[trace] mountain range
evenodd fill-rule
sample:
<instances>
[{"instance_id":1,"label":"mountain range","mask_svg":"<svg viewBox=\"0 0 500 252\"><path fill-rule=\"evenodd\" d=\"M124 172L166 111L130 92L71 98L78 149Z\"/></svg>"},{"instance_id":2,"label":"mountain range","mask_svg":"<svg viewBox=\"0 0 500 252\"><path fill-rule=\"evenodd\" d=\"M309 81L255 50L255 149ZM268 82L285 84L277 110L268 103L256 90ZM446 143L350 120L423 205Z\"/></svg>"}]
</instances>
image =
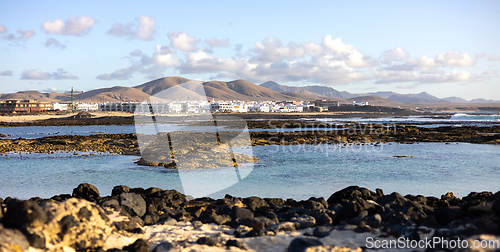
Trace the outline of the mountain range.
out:
<instances>
[{"instance_id":1,"label":"mountain range","mask_svg":"<svg viewBox=\"0 0 500 252\"><path fill-rule=\"evenodd\" d=\"M245 101L260 100L291 100L298 101L322 99L331 99L338 100L342 103L351 103L355 101L364 101L374 105L393 106L398 106L410 103L482 103L500 103L500 101L481 99L475 99L470 101L457 97L438 98L425 92L417 94L401 94L389 91L382 91L370 93L355 94L344 91L340 92L330 87L322 86L315 86L295 87L283 85L270 81L258 85L245 80L237 80L226 82L220 81L192 82L188 79L180 77L165 77L132 87L114 86L115 87L95 89L85 92L78 92L73 95L74 101L81 102L123 102L128 101L141 102L153 96L162 96L157 100L199 100L205 97L209 100L241 100ZM0 94L0 100L27 99L49 102L71 102L71 93L44 93L37 91L21 91L16 93ZM167 89L169 92L161 92Z\"/></svg>"}]
</instances>

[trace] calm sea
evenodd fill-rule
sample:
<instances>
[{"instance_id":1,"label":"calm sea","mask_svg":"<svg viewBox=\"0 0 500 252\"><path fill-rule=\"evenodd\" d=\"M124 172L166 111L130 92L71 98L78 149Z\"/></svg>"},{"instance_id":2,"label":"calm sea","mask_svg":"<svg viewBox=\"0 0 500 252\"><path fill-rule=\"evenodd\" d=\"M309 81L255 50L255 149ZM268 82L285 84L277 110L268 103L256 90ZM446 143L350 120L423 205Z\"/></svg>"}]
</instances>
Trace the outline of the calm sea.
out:
<instances>
[{"instance_id":1,"label":"calm sea","mask_svg":"<svg viewBox=\"0 0 500 252\"><path fill-rule=\"evenodd\" d=\"M334 192L351 185L358 185L374 190L381 187L386 194L395 191L405 194L437 196L450 192L462 197L473 191L500 191L500 146L458 143L447 144L440 143L399 144L394 143L377 146L369 145L342 146L334 145L263 146L252 147L253 155L258 158L258 162L238 168L239 180L228 183L236 172L234 167L205 170L201 169L180 172L159 167L140 166L133 163L137 156L112 155L76 156L70 153L44 154L13 154L0 156L0 197L4 198L8 196L26 199L33 197L41 197L45 198L60 194L71 194L73 188L84 182L90 183L98 187L102 195L110 195L113 187L117 185L126 185L132 187L158 187L164 189L175 189L181 192L190 192L196 196L222 197L226 194L243 197L251 196L305 199L312 197L328 197ZM1 128L0 132L14 137L24 133L24 138L71 133L78 135L101 133L134 133L133 126L88 126L84 127L24 127L20 131L13 128ZM484 120L499 120L493 116L473 123L497 123ZM385 123L393 118L378 121Z\"/></svg>"}]
</instances>

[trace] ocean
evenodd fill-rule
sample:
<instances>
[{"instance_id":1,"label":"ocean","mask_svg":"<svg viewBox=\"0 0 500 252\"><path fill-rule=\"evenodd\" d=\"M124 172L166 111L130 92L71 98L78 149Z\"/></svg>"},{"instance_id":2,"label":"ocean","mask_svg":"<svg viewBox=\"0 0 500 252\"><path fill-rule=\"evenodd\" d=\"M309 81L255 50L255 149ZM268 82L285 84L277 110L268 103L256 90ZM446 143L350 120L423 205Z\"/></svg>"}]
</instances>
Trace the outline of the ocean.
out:
<instances>
[{"instance_id":1,"label":"ocean","mask_svg":"<svg viewBox=\"0 0 500 252\"><path fill-rule=\"evenodd\" d=\"M232 167L176 171L160 167L139 166L133 162L138 156L102 154L91 156L74 155L70 153L42 154L33 154L21 153L0 156L0 197L4 198L8 196L23 199L34 197L48 198L60 194L71 194L74 187L85 182L95 185L103 195L110 195L113 187L117 185L125 185L133 187L172 189L198 197L205 196L220 198L227 194L240 197L256 196L265 197L291 198L301 200L311 197L328 197L334 192L351 185L363 186L371 190L381 188L386 194L395 191L404 194L409 194L439 197L447 192L453 192L460 197L466 196L469 192L492 191L500 191L500 146L494 145L459 143L422 143L410 144L388 143L375 146L370 144L345 146L337 145L254 146L250 148L259 161L236 168ZM16 138L22 133L24 138L70 133L74 134L109 133L133 133L133 126L91 126L73 127L23 127L21 132L19 128L0 128L0 133L9 134ZM481 119L466 117L459 120L482 124L489 124L498 122L486 120L500 120L497 114ZM457 119L453 117L449 119L434 119L445 123ZM383 124L396 118L385 118L377 121ZM236 148L236 152L249 150Z\"/></svg>"}]
</instances>

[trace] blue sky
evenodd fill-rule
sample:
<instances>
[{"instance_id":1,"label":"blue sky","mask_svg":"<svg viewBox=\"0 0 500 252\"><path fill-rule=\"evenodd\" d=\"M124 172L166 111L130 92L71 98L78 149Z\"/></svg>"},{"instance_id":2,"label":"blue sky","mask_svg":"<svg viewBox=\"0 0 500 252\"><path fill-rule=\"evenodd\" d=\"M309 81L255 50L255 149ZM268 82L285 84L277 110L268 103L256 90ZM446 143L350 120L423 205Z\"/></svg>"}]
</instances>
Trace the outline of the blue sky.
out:
<instances>
[{"instance_id":1,"label":"blue sky","mask_svg":"<svg viewBox=\"0 0 500 252\"><path fill-rule=\"evenodd\" d=\"M293 1L150 1L146 2L130 1L3 1L0 11L0 94L25 90L54 91L83 90L115 86L134 86L164 76L178 76L199 80L224 80L245 79L259 84L269 80L288 85L321 85L330 86L338 90L359 93L390 90L401 93L416 93L424 91L439 97L457 96L469 99L475 98L500 99L500 1L315 1L311 2Z\"/></svg>"}]
</instances>

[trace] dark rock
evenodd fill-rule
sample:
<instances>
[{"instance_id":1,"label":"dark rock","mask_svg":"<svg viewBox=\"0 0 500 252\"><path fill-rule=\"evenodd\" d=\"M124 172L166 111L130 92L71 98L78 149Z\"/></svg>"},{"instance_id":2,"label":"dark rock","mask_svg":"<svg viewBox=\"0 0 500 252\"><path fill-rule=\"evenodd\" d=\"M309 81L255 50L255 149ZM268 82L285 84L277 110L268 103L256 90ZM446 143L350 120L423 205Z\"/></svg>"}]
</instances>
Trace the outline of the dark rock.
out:
<instances>
[{"instance_id":1,"label":"dark rock","mask_svg":"<svg viewBox=\"0 0 500 252\"><path fill-rule=\"evenodd\" d=\"M61 195L56 195L50 198L51 199L56 201L61 202L72 197L70 194L59 194Z\"/></svg>"},{"instance_id":2,"label":"dark rock","mask_svg":"<svg viewBox=\"0 0 500 252\"><path fill-rule=\"evenodd\" d=\"M115 186L112 190L112 196L118 196L122 194L123 193L129 193L131 188L127 186L121 185L117 186Z\"/></svg>"},{"instance_id":3,"label":"dark rock","mask_svg":"<svg viewBox=\"0 0 500 252\"><path fill-rule=\"evenodd\" d=\"M492 208L491 208L494 213L499 217L500 217L500 198L497 198L492 205Z\"/></svg>"},{"instance_id":4,"label":"dark rock","mask_svg":"<svg viewBox=\"0 0 500 252\"><path fill-rule=\"evenodd\" d=\"M263 199L256 197L250 197L243 199L243 203L251 210L255 212L264 212L269 208L269 204Z\"/></svg>"},{"instance_id":5,"label":"dark rock","mask_svg":"<svg viewBox=\"0 0 500 252\"><path fill-rule=\"evenodd\" d=\"M142 239L137 239L133 244L126 246L122 249L125 251L132 252L149 252L150 250L150 243Z\"/></svg>"},{"instance_id":6,"label":"dark rock","mask_svg":"<svg viewBox=\"0 0 500 252\"><path fill-rule=\"evenodd\" d=\"M120 206L127 210L132 216L136 215L140 217L144 216L146 212L146 203L143 197L137 194L133 193L122 193L118 198L118 200L120 204Z\"/></svg>"},{"instance_id":7,"label":"dark rock","mask_svg":"<svg viewBox=\"0 0 500 252\"><path fill-rule=\"evenodd\" d=\"M158 247L157 245L153 251L154 252L164 252L180 250L183 247L176 242L163 242L158 245Z\"/></svg>"},{"instance_id":8,"label":"dark rock","mask_svg":"<svg viewBox=\"0 0 500 252\"><path fill-rule=\"evenodd\" d=\"M249 232L245 234L245 237L255 237L262 236L266 233L261 229L254 229L256 228L253 229Z\"/></svg>"},{"instance_id":9,"label":"dark rock","mask_svg":"<svg viewBox=\"0 0 500 252\"><path fill-rule=\"evenodd\" d=\"M290 220L291 222L295 222L299 224L298 227L299 229L303 229L311 227L313 227L316 225L316 221L314 217L306 215L301 215L303 216L291 218Z\"/></svg>"},{"instance_id":10,"label":"dark rock","mask_svg":"<svg viewBox=\"0 0 500 252\"><path fill-rule=\"evenodd\" d=\"M197 241L196 243L199 244L211 246L219 246L221 245L221 241L220 237L216 236L206 236L204 237L200 237Z\"/></svg>"},{"instance_id":11,"label":"dark rock","mask_svg":"<svg viewBox=\"0 0 500 252\"><path fill-rule=\"evenodd\" d=\"M384 196L383 190L379 188L376 188L376 191L377 197L381 197Z\"/></svg>"},{"instance_id":12,"label":"dark rock","mask_svg":"<svg viewBox=\"0 0 500 252\"><path fill-rule=\"evenodd\" d=\"M45 235L40 231L30 227L25 227L27 228L21 228L21 231L25 236L32 247L41 249L45 249L46 239L45 240Z\"/></svg>"},{"instance_id":13,"label":"dark rock","mask_svg":"<svg viewBox=\"0 0 500 252\"><path fill-rule=\"evenodd\" d=\"M246 248L243 243L238 240L234 239L231 239L226 242L226 246L229 248L230 247L235 247L239 248L243 250L246 250Z\"/></svg>"},{"instance_id":14,"label":"dark rock","mask_svg":"<svg viewBox=\"0 0 500 252\"><path fill-rule=\"evenodd\" d=\"M290 244L287 251L290 252L305 252L308 248L312 247L321 246L324 244L322 242L316 239L308 238L295 238Z\"/></svg>"},{"instance_id":15,"label":"dark rock","mask_svg":"<svg viewBox=\"0 0 500 252\"><path fill-rule=\"evenodd\" d=\"M488 233L492 234L497 232L497 230L500 231L498 228L499 228L499 224L497 224L498 220L498 218L491 215L489 216L482 216L481 218L477 218L470 221L469 223L473 225L483 232L484 233Z\"/></svg>"},{"instance_id":16,"label":"dark rock","mask_svg":"<svg viewBox=\"0 0 500 252\"><path fill-rule=\"evenodd\" d=\"M328 236L333 228L333 226L317 226L313 231L313 236L320 238L322 238Z\"/></svg>"},{"instance_id":17,"label":"dark rock","mask_svg":"<svg viewBox=\"0 0 500 252\"><path fill-rule=\"evenodd\" d=\"M451 206L450 207L446 207L436 208L435 211L435 215L437 222L444 225L449 223L462 217L462 212L460 208Z\"/></svg>"},{"instance_id":18,"label":"dark rock","mask_svg":"<svg viewBox=\"0 0 500 252\"><path fill-rule=\"evenodd\" d=\"M361 221L358 225L354 231L358 233L370 232L371 231L371 227L368 225L363 221Z\"/></svg>"},{"instance_id":19,"label":"dark rock","mask_svg":"<svg viewBox=\"0 0 500 252\"><path fill-rule=\"evenodd\" d=\"M318 210L326 208L324 207L326 206L317 201L312 200L308 200L304 202L304 208L310 210ZM327 204L326 201L325 203Z\"/></svg>"},{"instance_id":20,"label":"dark rock","mask_svg":"<svg viewBox=\"0 0 500 252\"><path fill-rule=\"evenodd\" d=\"M160 220L160 216L156 213L153 212L152 214L151 212L145 215L144 215L142 219L143 219L145 225L152 225L156 223Z\"/></svg>"},{"instance_id":21,"label":"dark rock","mask_svg":"<svg viewBox=\"0 0 500 252\"><path fill-rule=\"evenodd\" d=\"M317 225L321 226L324 225L331 225L332 223L332 218L326 213L320 213L317 217L316 219Z\"/></svg>"},{"instance_id":22,"label":"dark rock","mask_svg":"<svg viewBox=\"0 0 500 252\"><path fill-rule=\"evenodd\" d=\"M26 251L28 250L30 245L27 239L26 238L19 230L15 229L0 229L0 251Z\"/></svg>"},{"instance_id":23,"label":"dark rock","mask_svg":"<svg viewBox=\"0 0 500 252\"><path fill-rule=\"evenodd\" d=\"M168 218L163 220L162 220L157 223L157 224L166 225L176 225L178 223L176 219L172 218ZM196 229L197 228L195 224L196 223L201 223L201 225L203 224L199 221L195 221L194 223L193 221L193 225Z\"/></svg>"},{"instance_id":24,"label":"dark rock","mask_svg":"<svg viewBox=\"0 0 500 252\"><path fill-rule=\"evenodd\" d=\"M404 226L396 233L401 237L408 238L411 240L419 241L420 239L420 235L418 234L418 230L416 227L410 226Z\"/></svg>"},{"instance_id":25,"label":"dark rock","mask_svg":"<svg viewBox=\"0 0 500 252\"><path fill-rule=\"evenodd\" d=\"M116 211L120 211L121 207L120 208L120 204L117 199L110 199L99 202L99 205L104 208L110 208Z\"/></svg>"},{"instance_id":26,"label":"dark rock","mask_svg":"<svg viewBox=\"0 0 500 252\"><path fill-rule=\"evenodd\" d=\"M237 221L241 219L251 218L255 216L254 215L251 210L243 208L241 208L237 206L236 206L231 209L231 215L230 213L231 218L233 221Z\"/></svg>"},{"instance_id":27,"label":"dark rock","mask_svg":"<svg viewBox=\"0 0 500 252\"><path fill-rule=\"evenodd\" d=\"M7 211L3 219L5 225L9 227L22 227L20 226L37 227L43 225L47 220L47 214L36 202L32 201L27 201L11 200L7 205Z\"/></svg>"},{"instance_id":28,"label":"dark rock","mask_svg":"<svg viewBox=\"0 0 500 252\"><path fill-rule=\"evenodd\" d=\"M282 222L277 224L269 226L264 230L269 231L273 231L274 233L278 233L284 231L292 232L296 230L299 224L298 223L290 222Z\"/></svg>"},{"instance_id":29,"label":"dark rock","mask_svg":"<svg viewBox=\"0 0 500 252\"><path fill-rule=\"evenodd\" d=\"M382 221L381 215L379 214L375 214L375 215L367 217L365 219L366 224L370 226L370 227L377 228L381 225Z\"/></svg>"},{"instance_id":30,"label":"dark rock","mask_svg":"<svg viewBox=\"0 0 500 252\"><path fill-rule=\"evenodd\" d=\"M401 210L408 201L407 199L400 194L396 192L391 193L393 194L383 196L377 199L376 201L379 205L383 206L388 205L393 209L397 210Z\"/></svg>"},{"instance_id":31,"label":"dark rock","mask_svg":"<svg viewBox=\"0 0 500 252\"><path fill-rule=\"evenodd\" d=\"M350 218L358 216L361 211L366 210L367 210L369 214L374 214L377 207L377 205L369 202L362 198L357 196L353 196L353 197L350 201L344 200L343 203L343 207L340 213L340 218Z\"/></svg>"},{"instance_id":32,"label":"dark rock","mask_svg":"<svg viewBox=\"0 0 500 252\"><path fill-rule=\"evenodd\" d=\"M73 192L72 196L75 197L84 199L92 202L96 202L100 200L100 194L98 189L94 186L90 184L86 183L81 183L83 184L78 185L78 187L73 190Z\"/></svg>"},{"instance_id":33,"label":"dark rock","mask_svg":"<svg viewBox=\"0 0 500 252\"><path fill-rule=\"evenodd\" d=\"M260 217L252 218L247 218L239 221L238 224L243 225L250 227L254 229L264 229L268 227L269 226L276 224L277 223L265 217L261 216Z\"/></svg>"},{"instance_id":34,"label":"dark rock","mask_svg":"<svg viewBox=\"0 0 500 252\"><path fill-rule=\"evenodd\" d=\"M197 229L203 225L204 224L200 221L193 221L192 224L194 229Z\"/></svg>"},{"instance_id":35,"label":"dark rock","mask_svg":"<svg viewBox=\"0 0 500 252\"><path fill-rule=\"evenodd\" d=\"M58 224L61 229L61 235L68 234L71 228L75 226L78 226L78 222L72 215L68 215L64 217L58 222Z\"/></svg>"},{"instance_id":36,"label":"dark rock","mask_svg":"<svg viewBox=\"0 0 500 252\"><path fill-rule=\"evenodd\" d=\"M350 186L332 194L327 201L328 204L340 203L344 200L352 200L356 196L365 200L376 200L378 197L376 193L369 190L365 188L362 188L358 186Z\"/></svg>"},{"instance_id":37,"label":"dark rock","mask_svg":"<svg viewBox=\"0 0 500 252\"><path fill-rule=\"evenodd\" d=\"M265 201L270 205L285 205L285 200L284 200L280 198L264 198Z\"/></svg>"}]
</instances>

